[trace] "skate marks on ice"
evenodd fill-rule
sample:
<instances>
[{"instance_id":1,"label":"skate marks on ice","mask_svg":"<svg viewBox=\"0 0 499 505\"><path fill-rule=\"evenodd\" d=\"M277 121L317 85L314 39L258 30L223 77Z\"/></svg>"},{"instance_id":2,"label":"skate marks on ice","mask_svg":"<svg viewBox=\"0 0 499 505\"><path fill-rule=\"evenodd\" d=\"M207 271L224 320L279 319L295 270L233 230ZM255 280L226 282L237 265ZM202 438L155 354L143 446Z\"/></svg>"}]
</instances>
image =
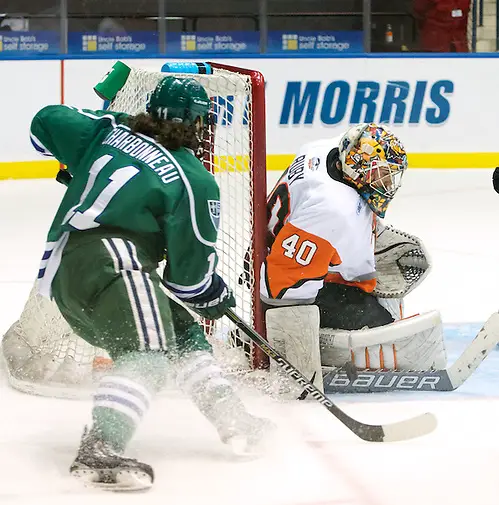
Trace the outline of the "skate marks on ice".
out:
<instances>
[{"instance_id":1,"label":"skate marks on ice","mask_svg":"<svg viewBox=\"0 0 499 505\"><path fill-rule=\"evenodd\" d=\"M413 414L423 408L431 408L439 420L439 426L435 432L420 439L390 444L360 444L335 436L331 431L328 435L326 421L317 415L310 415L303 425L305 432L304 437L315 450L315 455L338 476L357 490L359 494L364 493L364 503L386 505L412 505L446 503L465 505L477 500L483 505L497 505L494 462L499 455L499 442L490 436L497 422L499 410L499 399L491 398L462 401L458 399L444 402L406 401L396 402L393 398L386 403L352 404L348 406L353 414L376 418L386 422L400 416Z\"/></svg>"},{"instance_id":2,"label":"skate marks on ice","mask_svg":"<svg viewBox=\"0 0 499 505\"><path fill-rule=\"evenodd\" d=\"M466 505L479 497L481 505L496 505L495 471L499 450L499 441L489 435L495 431L499 403L498 399L436 402L409 401L367 402L348 402L348 412L370 421L391 422L420 412L429 406L439 419L437 432L420 439L390 444L369 444L358 439L319 405L311 401L279 403L254 396L245 399L254 414L269 417L279 428L262 457L255 459L238 459L219 440L214 430L183 395L173 393L167 396L157 398L127 453L152 465L156 474L155 484L147 493L147 504L181 503L187 505L359 505L416 505L445 501L454 505ZM87 505L90 495L93 505L136 504L142 495L124 495L86 488L69 477L68 469L75 455L83 426L87 422L91 406L89 402L32 397L9 389L2 378L0 393L4 406L0 422L0 459L0 505L66 505L69 498L72 505Z\"/></svg>"},{"instance_id":3,"label":"skate marks on ice","mask_svg":"<svg viewBox=\"0 0 499 505\"><path fill-rule=\"evenodd\" d=\"M252 459L239 458L220 442L215 431L185 398L172 393L172 397L161 397L153 406L130 448L129 456L138 458L152 465L156 474L155 486L147 492L147 504L181 503L185 505L251 505L370 505L359 498L357 490L344 483L316 458L315 449L307 444L293 417L300 411L305 416L310 407L308 402L291 406L258 399L249 399L253 413L270 417L278 426L277 432L261 457ZM1 461L0 500L1 505L66 505L70 496L72 505L86 504L90 494L94 505L134 503L143 498L91 489L70 478L68 470L77 449L83 425L88 420L89 402L31 397L11 390L2 383L0 394L10 407L0 419L0 450L3 456Z\"/></svg>"}]
</instances>

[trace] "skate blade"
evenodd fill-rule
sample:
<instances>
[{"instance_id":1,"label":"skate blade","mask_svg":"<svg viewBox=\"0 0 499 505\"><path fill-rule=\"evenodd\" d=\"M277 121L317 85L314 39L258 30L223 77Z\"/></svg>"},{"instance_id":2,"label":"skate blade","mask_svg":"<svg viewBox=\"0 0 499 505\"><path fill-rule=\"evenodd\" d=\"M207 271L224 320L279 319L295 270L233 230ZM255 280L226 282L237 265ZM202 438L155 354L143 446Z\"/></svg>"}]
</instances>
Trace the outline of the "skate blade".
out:
<instances>
[{"instance_id":1,"label":"skate blade","mask_svg":"<svg viewBox=\"0 0 499 505\"><path fill-rule=\"evenodd\" d=\"M138 491L147 489L152 486L152 481L151 476L143 471L136 469L116 469L98 470L87 468L74 469L70 472L73 477L83 482L86 486L113 491Z\"/></svg>"},{"instance_id":2,"label":"skate blade","mask_svg":"<svg viewBox=\"0 0 499 505\"><path fill-rule=\"evenodd\" d=\"M230 448L233 455L239 458L251 459L261 456L263 452L261 447L257 444L250 444L247 438L243 436L234 436L229 439L226 443Z\"/></svg>"}]
</instances>

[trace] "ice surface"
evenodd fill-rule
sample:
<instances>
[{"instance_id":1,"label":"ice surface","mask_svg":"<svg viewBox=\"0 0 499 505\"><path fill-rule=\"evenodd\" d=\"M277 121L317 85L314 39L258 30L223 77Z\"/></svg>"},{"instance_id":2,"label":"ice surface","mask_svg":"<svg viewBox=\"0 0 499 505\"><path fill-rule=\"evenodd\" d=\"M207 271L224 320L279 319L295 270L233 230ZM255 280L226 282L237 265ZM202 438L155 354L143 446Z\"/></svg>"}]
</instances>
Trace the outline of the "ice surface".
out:
<instances>
[{"instance_id":1,"label":"ice surface","mask_svg":"<svg viewBox=\"0 0 499 505\"><path fill-rule=\"evenodd\" d=\"M157 398L130 448L130 454L154 465L157 480L150 492L134 495L113 494L85 489L68 477L68 466L73 459L82 427L89 417L90 402L36 398L13 391L0 378L0 505L104 505L141 503L155 505L439 505L444 502L454 505L496 505L498 501L497 476L499 455L499 440L496 435L499 418L499 352L494 352L463 387L452 393L395 393L379 395L337 396L333 399L351 415L368 423L390 422L428 411L436 413L440 424L436 432L422 439L396 444L368 444L358 439L313 401L278 403L252 395L246 399L255 413L269 416L280 428L264 457L253 461L236 460L218 440L212 428L180 394L172 392ZM407 314L438 308L443 314L450 362L464 348L490 313L498 309L496 290L499 283L498 240L496 218L499 214L499 198L490 187L491 170L409 170L402 188L387 215L387 222L422 238L433 256L434 268L427 280L407 298ZM35 276L47 229L64 189L53 181L4 181L0 183L0 235L3 241L0 256L0 334L6 330L21 310ZM270 186L278 174L270 174Z\"/></svg>"}]
</instances>

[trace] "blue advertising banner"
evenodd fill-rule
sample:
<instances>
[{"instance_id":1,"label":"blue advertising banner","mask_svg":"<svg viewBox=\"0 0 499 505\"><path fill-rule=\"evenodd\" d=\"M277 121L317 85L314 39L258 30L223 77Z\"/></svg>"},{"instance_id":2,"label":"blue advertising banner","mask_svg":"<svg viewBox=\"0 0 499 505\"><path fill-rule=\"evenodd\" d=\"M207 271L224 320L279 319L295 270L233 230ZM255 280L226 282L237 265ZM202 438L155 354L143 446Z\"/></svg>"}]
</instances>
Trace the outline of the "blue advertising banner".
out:
<instances>
[{"instance_id":1,"label":"blue advertising banner","mask_svg":"<svg viewBox=\"0 0 499 505\"><path fill-rule=\"evenodd\" d=\"M6 32L0 31L0 59L2 55L19 56L23 54L50 54L59 53L60 49L60 38L58 32L48 31L18 32L12 31Z\"/></svg>"},{"instance_id":2,"label":"blue advertising banner","mask_svg":"<svg viewBox=\"0 0 499 505\"><path fill-rule=\"evenodd\" d=\"M105 34L93 33L71 32L68 35L68 52L75 54L110 53L159 53L158 33L154 32L143 32L132 32L125 34Z\"/></svg>"},{"instance_id":3,"label":"blue advertising banner","mask_svg":"<svg viewBox=\"0 0 499 505\"><path fill-rule=\"evenodd\" d=\"M270 31L268 35L267 52L272 53L311 53L315 54L320 53L358 53L363 52L363 31L322 31L318 32L312 31Z\"/></svg>"},{"instance_id":4,"label":"blue advertising banner","mask_svg":"<svg viewBox=\"0 0 499 505\"><path fill-rule=\"evenodd\" d=\"M234 53L260 53L260 48L259 44L260 38L259 32L249 31L235 31L233 32L171 32L167 33L167 53Z\"/></svg>"}]
</instances>

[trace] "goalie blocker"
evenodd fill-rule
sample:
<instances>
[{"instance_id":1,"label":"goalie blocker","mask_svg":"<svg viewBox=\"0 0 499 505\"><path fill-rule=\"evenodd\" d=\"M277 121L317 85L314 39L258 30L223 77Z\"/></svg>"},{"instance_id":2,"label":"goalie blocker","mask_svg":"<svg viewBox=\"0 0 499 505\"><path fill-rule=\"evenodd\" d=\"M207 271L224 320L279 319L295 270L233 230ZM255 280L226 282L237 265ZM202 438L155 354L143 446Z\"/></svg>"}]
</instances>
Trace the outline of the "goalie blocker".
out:
<instances>
[{"instance_id":1,"label":"goalie blocker","mask_svg":"<svg viewBox=\"0 0 499 505\"><path fill-rule=\"evenodd\" d=\"M442 322L438 311L432 311L400 320L384 326L357 330L338 330L326 328L319 328L319 308L315 305L297 305L268 309L266 313L267 335L269 342L306 376L310 378L314 377L314 385L324 392L323 378L332 368L336 369L354 364L356 370L438 370L446 367L447 358L443 337Z\"/></svg>"}]
</instances>

